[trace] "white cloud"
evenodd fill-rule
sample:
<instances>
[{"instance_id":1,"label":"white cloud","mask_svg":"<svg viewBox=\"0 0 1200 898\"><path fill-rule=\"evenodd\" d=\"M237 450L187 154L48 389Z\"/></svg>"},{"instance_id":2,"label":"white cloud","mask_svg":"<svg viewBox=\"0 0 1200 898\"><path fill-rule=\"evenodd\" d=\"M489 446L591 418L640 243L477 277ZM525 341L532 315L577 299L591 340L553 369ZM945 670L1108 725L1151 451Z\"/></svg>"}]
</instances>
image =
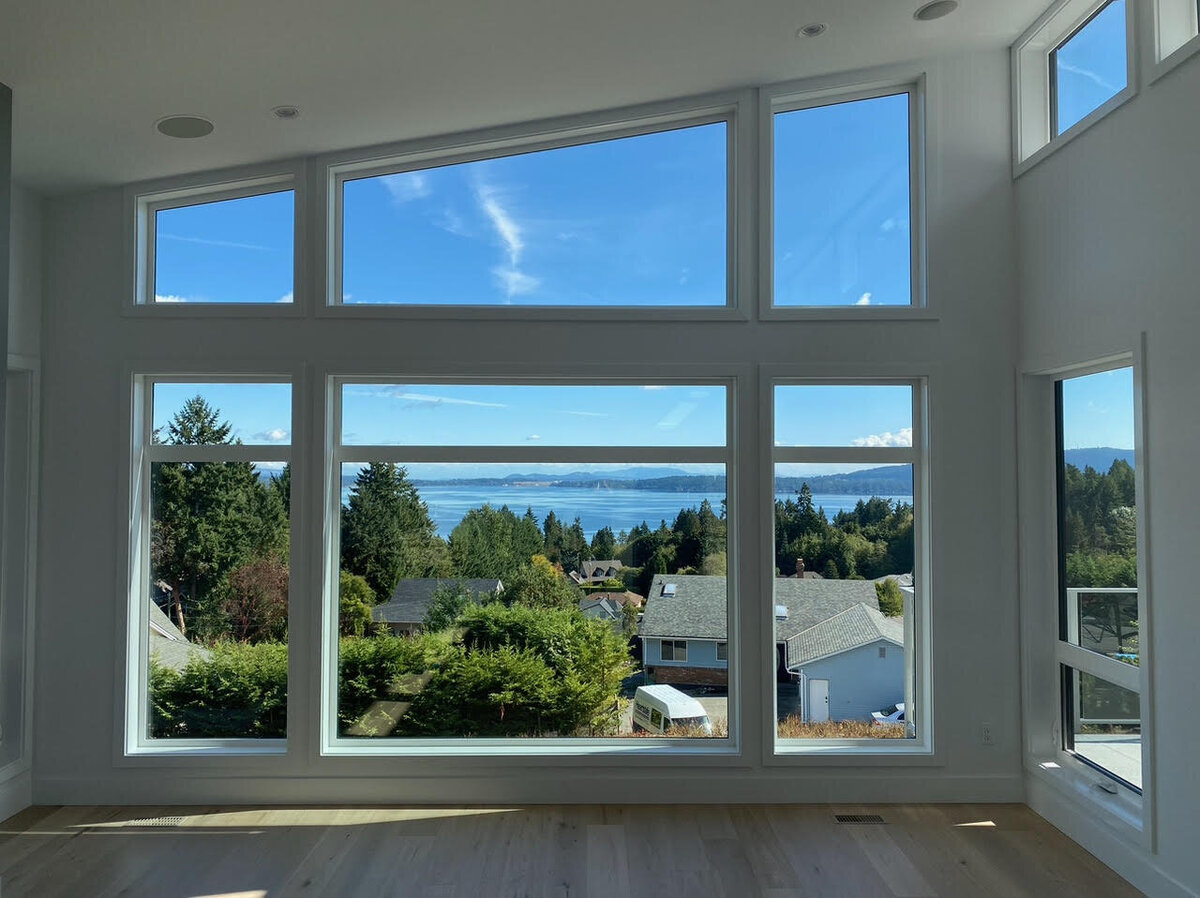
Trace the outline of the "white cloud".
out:
<instances>
[{"instance_id":1,"label":"white cloud","mask_svg":"<svg viewBox=\"0 0 1200 898\"><path fill-rule=\"evenodd\" d=\"M158 235L156 239L165 239L180 242L184 242L202 245L226 248L250 250L264 252L270 252L271 248L263 245L230 241L203 238L163 233Z\"/></svg>"},{"instance_id":2,"label":"white cloud","mask_svg":"<svg viewBox=\"0 0 1200 898\"><path fill-rule=\"evenodd\" d=\"M855 447L912 447L912 427L907 427L895 432L885 432L851 440Z\"/></svg>"},{"instance_id":3,"label":"white cloud","mask_svg":"<svg viewBox=\"0 0 1200 898\"><path fill-rule=\"evenodd\" d=\"M496 277L497 281L504 290L507 297L523 295L533 292L540 284L540 279L526 274L512 267L508 268L499 266L492 269L492 273Z\"/></svg>"},{"instance_id":4,"label":"white cloud","mask_svg":"<svg viewBox=\"0 0 1200 898\"><path fill-rule=\"evenodd\" d=\"M584 417L596 417L600 418L609 417L611 416L607 413L589 411L567 410L563 410L559 413Z\"/></svg>"},{"instance_id":5,"label":"white cloud","mask_svg":"<svg viewBox=\"0 0 1200 898\"><path fill-rule=\"evenodd\" d=\"M352 395L390 398L402 401L436 405L457 405L492 408L508 408L506 404L486 402L459 398L387 389L351 389L346 391Z\"/></svg>"},{"instance_id":6,"label":"white cloud","mask_svg":"<svg viewBox=\"0 0 1200 898\"><path fill-rule=\"evenodd\" d=\"M540 434L530 434L526 439L530 441L534 441L539 440L542 438Z\"/></svg>"},{"instance_id":7,"label":"white cloud","mask_svg":"<svg viewBox=\"0 0 1200 898\"><path fill-rule=\"evenodd\" d=\"M255 440L270 443L284 443L290 441L290 431L282 428L274 428L268 430L256 433L251 437Z\"/></svg>"},{"instance_id":8,"label":"white cloud","mask_svg":"<svg viewBox=\"0 0 1200 898\"><path fill-rule=\"evenodd\" d=\"M864 292L856 302L855 304L861 306L865 306L870 304L872 296L871 292Z\"/></svg>"},{"instance_id":9,"label":"white cloud","mask_svg":"<svg viewBox=\"0 0 1200 898\"><path fill-rule=\"evenodd\" d=\"M520 263L525 247L522 228L501 201L500 191L492 185L481 183L475 187L475 198L501 242L509 264L495 267L491 271L508 298L533 292L540 284L541 280L520 270Z\"/></svg>"},{"instance_id":10,"label":"white cloud","mask_svg":"<svg viewBox=\"0 0 1200 898\"><path fill-rule=\"evenodd\" d=\"M274 302L278 303L292 303L294 300L294 291L289 291Z\"/></svg>"},{"instance_id":11,"label":"white cloud","mask_svg":"<svg viewBox=\"0 0 1200 898\"><path fill-rule=\"evenodd\" d=\"M435 226L451 234L458 236L468 236L468 231L462 217L452 208L446 206L434 220Z\"/></svg>"},{"instance_id":12,"label":"white cloud","mask_svg":"<svg viewBox=\"0 0 1200 898\"><path fill-rule=\"evenodd\" d=\"M197 300L191 298L175 295L159 295L155 294L155 303L181 303L196 302Z\"/></svg>"},{"instance_id":13,"label":"white cloud","mask_svg":"<svg viewBox=\"0 0 1200 898\"><path fill-rule=\"evenodd\" d=\"M666 385L648 384L650 385L644 385L640 388L647 391L656 391L666 389Z\"/></svg>"},{"instance_id":14,"label":"white cloud","mask_svg":"<svg viewBox=\"0 0 1200 898\"><path fill-rule=\"evenodd\" d=\"M390 195L393 202L399 205L429 196L432 190L426 175L421 172L404 172L382 177L381 182Z\"/></svg>"},{"instance_id":15,"label":"white cloud","mask_svg":"<svg viewBox=\"0 0 1200 898\"><path fill-rule=\"evenodd\" d=\"M1091 81L1100 87L1106 90L1114 93L1118 91L1118 87L1114 85L1093 71L1082 67L1062 62L1060 58L1058 62L1058 69L1078 76L1087 80Z\"/></svg>"}]
</instances>

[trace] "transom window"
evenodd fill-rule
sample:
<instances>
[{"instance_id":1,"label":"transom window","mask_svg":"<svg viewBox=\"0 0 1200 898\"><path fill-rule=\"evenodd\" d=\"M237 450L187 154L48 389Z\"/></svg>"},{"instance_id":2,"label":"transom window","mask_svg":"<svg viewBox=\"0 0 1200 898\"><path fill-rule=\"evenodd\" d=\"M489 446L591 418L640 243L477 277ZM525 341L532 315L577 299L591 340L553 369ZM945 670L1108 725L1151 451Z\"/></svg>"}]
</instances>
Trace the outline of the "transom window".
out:
<instances>
[{"instance_id":1,"label":"transom window","mask_svg":"<svg viewBox=\"0 0 1200 898\"><path fill-rule=\"evenodd\" d=\"M353 171L337 176L335 186L341 206L340 283L334 283L333 302L347 305L629 307L727 306L728 180L728 123L713 122L548 149L370 175Z\"/></svg>"},{"instance_id":2,"label":"transom window","mask_svg":"<svg viewBox=\"0 0 1200 898\"><path fill-rule=\"evenodd\" d=\"M1051 117L1054 135L1064 132L1127 86L1127 61L1125 0L1110 0L1050 52Z\"/></svg>"}]
</instances>

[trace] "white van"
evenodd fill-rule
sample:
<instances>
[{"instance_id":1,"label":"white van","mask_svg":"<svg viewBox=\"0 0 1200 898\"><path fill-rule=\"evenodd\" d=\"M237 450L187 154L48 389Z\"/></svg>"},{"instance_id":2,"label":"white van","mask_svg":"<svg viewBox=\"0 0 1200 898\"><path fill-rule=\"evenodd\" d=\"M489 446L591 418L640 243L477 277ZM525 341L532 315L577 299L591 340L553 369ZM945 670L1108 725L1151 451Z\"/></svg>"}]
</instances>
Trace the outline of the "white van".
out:
<instances>
[{"instance_id":1,"label":"white van","mask_svg":"<svg viewBox=\"0 0 1200 898\"><path fill-rule=\"evenodd\" d=\"M643 730L654 733L664 733L673 726L698 728L708 735L713 733L711 722L703 706L695 699L669 685L639 686L635 693L632 720L634 730Z\"/></svg>"}]
</instances>

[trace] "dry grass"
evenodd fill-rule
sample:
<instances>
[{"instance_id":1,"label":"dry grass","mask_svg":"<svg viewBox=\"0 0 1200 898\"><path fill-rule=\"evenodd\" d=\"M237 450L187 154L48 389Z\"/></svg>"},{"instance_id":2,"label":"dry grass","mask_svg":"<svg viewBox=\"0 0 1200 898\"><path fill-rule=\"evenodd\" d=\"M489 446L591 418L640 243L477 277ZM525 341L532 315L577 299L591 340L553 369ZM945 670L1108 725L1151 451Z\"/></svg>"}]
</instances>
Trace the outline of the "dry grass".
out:
<instances>
[{"instance_id":1,"label":"dry grass","mask_svg":"<svg viewBox=\"0 0 1200 898\"><path fill-rule=\"evenodd\" d=\"M780 721L777 732L779 738L863 739L905 738L905 728L904 724L877 725L866 721L831 721L819 723L804 723L799 716L790 716Z\"/></svg>"}]
</instances>

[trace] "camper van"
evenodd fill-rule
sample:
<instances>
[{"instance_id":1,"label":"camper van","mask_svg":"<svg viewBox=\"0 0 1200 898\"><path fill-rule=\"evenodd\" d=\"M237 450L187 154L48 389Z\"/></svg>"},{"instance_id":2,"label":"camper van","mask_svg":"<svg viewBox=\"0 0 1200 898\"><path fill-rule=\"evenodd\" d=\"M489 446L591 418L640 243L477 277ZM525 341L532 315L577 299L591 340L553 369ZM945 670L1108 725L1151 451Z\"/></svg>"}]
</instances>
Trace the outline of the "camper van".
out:
<instances>
[{"instance_id":1,"label":"camper van","mask_svg":"<svg viewBox=\"0 0 1200 898\"><path fill-rule=\"evenodd\" d=\"M632 719L633 729L662 734L673 726L698 728L709 736L713 732L710 720L703 706L695 699L669 685L639 686L635 693Z\"/></svg>"}]
</instances>

